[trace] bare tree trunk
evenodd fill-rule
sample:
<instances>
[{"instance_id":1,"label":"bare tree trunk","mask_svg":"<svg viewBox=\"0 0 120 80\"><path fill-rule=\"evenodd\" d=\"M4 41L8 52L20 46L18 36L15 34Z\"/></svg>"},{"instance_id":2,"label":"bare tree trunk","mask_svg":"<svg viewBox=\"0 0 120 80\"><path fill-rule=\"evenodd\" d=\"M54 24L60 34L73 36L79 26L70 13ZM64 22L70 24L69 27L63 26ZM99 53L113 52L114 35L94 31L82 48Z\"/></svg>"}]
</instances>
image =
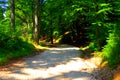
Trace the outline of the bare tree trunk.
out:
<instances>
[{"instance_id":1,"label":"bare tree trunk","mask_svg":"<svg viewBox=\"0 0 120 80\"><path fill-rule=\"evenodd\" d=\"M32 13L32 39L34 42L35 38L35 4L33 0L31 2L32 7L31 5Z\"/></svg>"},{"instance_id":2,"label":"bare tree trunk","mask_svg":"<svg viewBox=\"0 0 120 80\"><path fill-rule=\"evenodd\" d=\"M53 43L53 28L50 28L50 39L52 45Z\"/></svg>"},{"instance_id":3,"label":"bare tree trunk","mask_svg":"<svg viewBox=\"0 0 120 80\"><path fill-rule=\"evenodd\" d=\"M14 0L10 0L10 7L11 13L10 15L11 19L11 32L15 31L15 5Z\"/></svg>"},{"instance_id":4,"label":"bare tree trunk","mask_svg":"<svg viewBox=\"0 0 120 80\"><path fill-rule=\"evenodd\" d=\"M32 18L32 39L35 40L35 18L34 13L33 11Z\"/></svg>"},{"instance_id":5,"label":"bare tree trunk","mask_svg":"<svg viewBox=\"0 0 120 80\"><path fill-rule=\"evenodd\" d=\"M36 36L35 34L36 39L36 43L39 44L40 33L39 26L39 16L37 15L39 15L38 11L39 13L39 8L40 0L36 0L35 11L35 32Z\"/></svg>"}]
</instances>

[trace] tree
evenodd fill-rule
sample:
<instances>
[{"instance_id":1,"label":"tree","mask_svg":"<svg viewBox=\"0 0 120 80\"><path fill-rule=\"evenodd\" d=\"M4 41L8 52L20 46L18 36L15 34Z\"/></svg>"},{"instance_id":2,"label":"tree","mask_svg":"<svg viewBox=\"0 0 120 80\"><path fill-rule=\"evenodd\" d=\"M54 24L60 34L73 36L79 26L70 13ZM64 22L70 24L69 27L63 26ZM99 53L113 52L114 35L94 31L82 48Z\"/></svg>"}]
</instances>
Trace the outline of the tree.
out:
<instances>
[{"instance_id":1,"label":"tree","mask_svg":"<svg viewBox=\"0 0 120 80\"><path fill-rule=\"evenodd\" d=\"M107 45L104 46L103 51L102 58L104 63L104 61L107 61L109 66L113 68L117 66L117 65L120 61L120 22L119 24L120 20L119 18L120 14L120 4L119 6L120 2L118 0L114 1L115 0L110 0L106 2L110 4L112 9L111 10L111 11L108 15L110 19L109 19L108 23L109 22L111 29L109 31L109 36L107 41Z\"/></svg>"},{"instance_id":2,"label":"tree","mask_svg":"<svg viewBox=\"0 0 120 80\"><path fill-rule=\"evenodd\" d=\"M39 44L40 34L40 30L39 26L40 28L39 23L39 12L40 0L36 0L35 11L35 31L36 37L35 35L36 41L36 43Z\"/></svg>"},{"instance_id":3,"label":"tree","mask_svg":"<svg viewBox=\"0 0 120 80\"><path fill-rule=\"evenodd\" d=\"M3 10L0 6L0 21L4 19L3 12Z\"/></svg>"},{"instance_id":4,"label":"tree","mask_svg":"<svg viewBox=\"0 0 120 80\"><path fill-rule=\"evenodd\" d=\"M14 0L10 0L10 5L11 15L10 13L11 17L10 15L11 19L11 31L15 31L15 5Z\"/></svg>"}]
</instances>

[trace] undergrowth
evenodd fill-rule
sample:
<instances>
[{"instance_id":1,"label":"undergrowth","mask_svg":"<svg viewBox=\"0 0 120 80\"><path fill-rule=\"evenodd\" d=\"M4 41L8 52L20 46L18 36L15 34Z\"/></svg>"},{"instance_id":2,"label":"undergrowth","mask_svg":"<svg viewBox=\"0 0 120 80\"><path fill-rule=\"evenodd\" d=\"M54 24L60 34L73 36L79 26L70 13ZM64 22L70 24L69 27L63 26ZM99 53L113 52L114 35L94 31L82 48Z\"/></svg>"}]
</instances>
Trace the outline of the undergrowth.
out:
<instances>
[{"instance_id":1,"label":"undergrowth","mask_svg":"<svg viewBox=\"0 0 120 80\"><path fill-rule=\"evenodd\" d=\"M2 65L12 59L16 59L20 57L27 56L35 52L36 51L34 46L30 43L26 41L25 41L22 39L18 37L14 36L7 35L4 33L0 33L0 65Z\"/></svg>"},{"instance_id":2,"label":"undergrowth","mask_svg":"<svg viewBox=\"0 0 120 80\"><path fill-rule=\"evenodd\" d=\"M103 62L107 61L109 66L112 68L118 67L117 66L120 62L120 35L117 34L120 34L120 30L119 32L120 28L119 26L116 26L114 30L113 29L113 33L111 33L109 37L107 42L109 43L103 48L103 52L102 56Z\"/></svg>"}]
</instances>

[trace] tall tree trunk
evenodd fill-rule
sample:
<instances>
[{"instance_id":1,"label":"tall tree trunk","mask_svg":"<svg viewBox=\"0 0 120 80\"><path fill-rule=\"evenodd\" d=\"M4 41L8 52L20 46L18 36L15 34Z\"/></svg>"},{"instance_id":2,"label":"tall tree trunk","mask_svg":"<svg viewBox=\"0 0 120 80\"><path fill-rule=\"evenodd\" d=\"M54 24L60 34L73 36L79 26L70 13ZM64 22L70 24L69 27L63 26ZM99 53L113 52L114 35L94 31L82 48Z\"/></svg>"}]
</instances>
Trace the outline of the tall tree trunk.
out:
<instances>
[{"instance_id":1,"label":"tall tree trunk","mask_svg":"<svg viewBox=\"0 0 120 80\"><path fill-rule=\"evenodd\" d=\"M52 45L53 43L53 28L50 28L50 39Z\"/></svg>"},{"instance_id":2,"label":"tall tree trunk","mask_svg":"<svg viewBox=\"0 0 120 80\"><path fill-rule=\"evenodd\" d=\"M33 11L32 16L32 39L35 40L35 16L33 15L35 15Z\"/></svg>"},{"instance_id":3,"label":"tall tree trunk","mask_svg":"<svg viewBox=\"0 0 120 80\"><path fill-rule=\"evenodd\" d=\"M32 7L31 5L32 13L32 40L35 41L35 2L32 0L31 3Z\"/></svg>"},{"instance_id":4,"label":"tall tree trunk","mask_svg":"<svg viewBox=\"0 0 120 80\"><path fill-rule=\"evenodd\" d=\"M15 5L14 0L10 0L10 7L11 13L10 15L11 19L11 32L15 31Z\"/></svg>"},{"instance_id":5,"label":"tall tree trunk","mask_svg":"<svg viewBox=\"0 0 120 80\"><path fill-rule=\"evenodd\" d=\"M35 32L36 36L35 34L36 42L38 45L39 43L40 34L39 23L39 15L38 11L39 13L39 8L40 0L36 0L35 11Z\"/></svg>"}]
</instances>

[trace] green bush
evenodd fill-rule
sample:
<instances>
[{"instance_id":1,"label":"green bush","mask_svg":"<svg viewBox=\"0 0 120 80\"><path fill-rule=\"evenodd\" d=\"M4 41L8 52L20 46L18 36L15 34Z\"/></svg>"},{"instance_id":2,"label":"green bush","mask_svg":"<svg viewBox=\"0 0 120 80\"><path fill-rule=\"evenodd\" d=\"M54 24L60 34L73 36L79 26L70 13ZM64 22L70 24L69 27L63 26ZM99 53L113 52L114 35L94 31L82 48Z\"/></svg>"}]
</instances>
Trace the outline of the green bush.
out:
<instances>
[{"instance_id":1,"label":"green bush","mask_svg":"<svg viewBox=\"0 0 120 80\"><path fill-rule=\"evenodd\" d=\"M90 42L89 45L89 49L91 52L98 51L97 43L95 42Z\"/></svg>"},{"instance_id":2,"label":"green bush","mask_svg":"<svg viewBox=\"0 0 120 80\"><path fill-rule=\"evenodd\" d=\"M2 32L1 34L0 32L0 65L4 65L3 64L11 59L17 58L30 55L31 54L35 51L35 50L34 46L30 43L27 42L23 40L18 37L12 36L11 34L10 36Z\"/></svg>"},{"instance_id":3,"label":"green bush","mask_svg":"<svg viewBox=\"0 0 120 80\"><path fill-rule=\"evenodd\" d=\"M108 39L108 43L103 49L103 55L102 53L103 62L106 61L107 61L109 66L112 68L116 67L117 65L120 61L120 36L119 27L118 26L116 27L115 28L111 34L110 32L110 35Z\"/></svg>"}]
</instances>

